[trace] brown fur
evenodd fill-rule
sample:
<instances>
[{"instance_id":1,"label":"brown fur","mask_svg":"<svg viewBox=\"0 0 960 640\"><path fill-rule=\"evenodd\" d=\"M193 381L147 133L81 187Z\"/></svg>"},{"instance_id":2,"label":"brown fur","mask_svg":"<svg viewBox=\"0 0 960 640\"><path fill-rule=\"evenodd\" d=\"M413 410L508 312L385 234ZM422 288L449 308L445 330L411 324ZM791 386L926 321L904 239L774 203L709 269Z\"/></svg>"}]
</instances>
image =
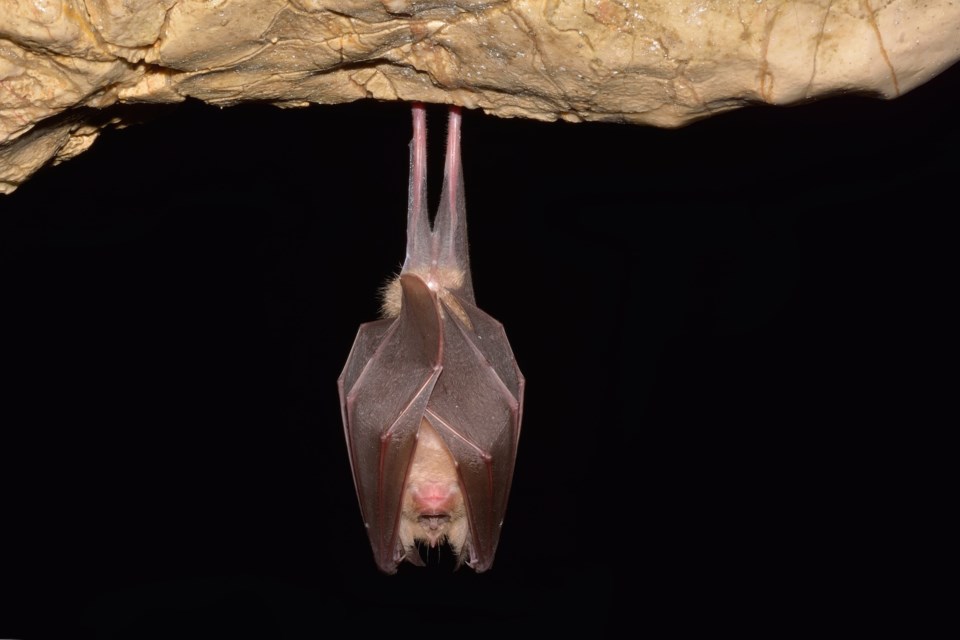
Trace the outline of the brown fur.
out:
<instances>
[{"instance_id":1,"label":"brown fur","mask_svg":"<svg viewBox=\"0 0 960 640\"><path fill-rule=\"evenodd\" d=\"M438 269L430 272L409 271L405 272L416 276L425 282L451 310L463 324L472 329L472 324L462 307L455 297L449 292L461 288L464 282L464 271L450 269L444 270ZM381 317L386 318L393 318L398 316L402 307L402 288L400 282L402 273L391 278L380 290L381 306Z\"/></svg>"}]
</instances>

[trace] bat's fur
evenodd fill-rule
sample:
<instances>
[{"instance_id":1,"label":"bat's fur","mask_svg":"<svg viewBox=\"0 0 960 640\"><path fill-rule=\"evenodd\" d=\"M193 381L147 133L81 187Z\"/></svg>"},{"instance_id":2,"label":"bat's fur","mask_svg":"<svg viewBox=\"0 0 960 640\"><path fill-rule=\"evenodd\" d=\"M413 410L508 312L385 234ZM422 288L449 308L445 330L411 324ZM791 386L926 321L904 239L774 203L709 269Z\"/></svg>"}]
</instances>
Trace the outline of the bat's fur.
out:
<instances>
[{"instance_id":1,"label":"bat's fur","mask_svg":"<svg viewBox=\"0 0 960 640\"><path fill-rule=\"evenodd\" d=\"M422 272L415 270L403 272L391 278L380 290L381 306L381 317L386 318L394 318L399 316L402 305L402 288L400 282L401 275L409 274L418 276L431 290L436 291L438 296L465 325L472 328L472 324L458 301L449 292L459 290L464 284L465 274L463 270L434 268L428 272Z\"/></svg>"},{"instance_id":2,"label":"bat's fur","mask_svg":"<svg viewBox=\"0 0 960 640\"><path fill-rule=\"evenodd\" d=\"M382 318L393 318L398 317L402 306L402 289L400 283L400 274L394 276L382 286L379 293L380 295L381 305L380 309Z\"/></svg>"},{"instance_id":3,"label":"bat's fur","mask_svg":"<svg viewBox=\"0 0 960 640\"><path fill-rule=\"evenodd\" d=\"M399 531L400 542L408 554L418 553L414 544L418 540L434 547L447 541L459 557L464 548L468 531L465 503L459 484L455 462L445 444L427 420L423 418L418 436L416 448L403 493L403 503ZM445 496L440 509L425 511L417 496L428 492Z\"/></svg>"}]
</instances>

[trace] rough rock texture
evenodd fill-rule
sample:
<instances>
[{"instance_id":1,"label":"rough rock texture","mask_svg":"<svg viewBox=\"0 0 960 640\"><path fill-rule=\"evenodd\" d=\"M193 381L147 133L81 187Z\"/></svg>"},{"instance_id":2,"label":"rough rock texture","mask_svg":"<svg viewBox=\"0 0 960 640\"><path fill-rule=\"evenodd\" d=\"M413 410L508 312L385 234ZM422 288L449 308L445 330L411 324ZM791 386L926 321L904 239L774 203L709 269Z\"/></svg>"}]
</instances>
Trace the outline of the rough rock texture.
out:
<instances>
[{"instance_id":1,"label":"rough rock texture","mask_svg":"<svg viewBox=\"0 0 960 640\"><path fill-rule=\"evenodd\" d=\"M1 0L0 5L0 193L11 191L44 163L69 158L89 147L100 129L117 119L99 109L118 103L180 101L190 97L223 106L256 99L284 106L344 102L365 98L456 103L504 117L579 120L607 120L672 127L753 102L784 104L839 92L864 91L891 99L922 83L960 58L960 2L949 0L422 0Z\"/></svg>"}]
</instances>

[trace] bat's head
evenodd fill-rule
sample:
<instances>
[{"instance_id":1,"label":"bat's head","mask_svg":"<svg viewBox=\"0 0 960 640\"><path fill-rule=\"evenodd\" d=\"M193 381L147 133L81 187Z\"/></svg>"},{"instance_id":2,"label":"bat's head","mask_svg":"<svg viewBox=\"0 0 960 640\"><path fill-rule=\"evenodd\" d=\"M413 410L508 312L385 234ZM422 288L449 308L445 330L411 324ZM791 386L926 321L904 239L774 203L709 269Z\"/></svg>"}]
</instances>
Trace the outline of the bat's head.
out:
<instances>
[{"instance_id":1,"label":"bat's head","mask_svg":"<svg viewBox=\"0 0 960 640\"><path fill-rule=\"evenodd\" d=\"M468 534L468 520L463 495L457 475L456 465L447 447L424 417L418 434L416 447L404 489L399 532L399 540L409 558L418 553L415 545L418 541L432 548L447 541L459 558L464 548Z\"/></svg>"}]
</instances>

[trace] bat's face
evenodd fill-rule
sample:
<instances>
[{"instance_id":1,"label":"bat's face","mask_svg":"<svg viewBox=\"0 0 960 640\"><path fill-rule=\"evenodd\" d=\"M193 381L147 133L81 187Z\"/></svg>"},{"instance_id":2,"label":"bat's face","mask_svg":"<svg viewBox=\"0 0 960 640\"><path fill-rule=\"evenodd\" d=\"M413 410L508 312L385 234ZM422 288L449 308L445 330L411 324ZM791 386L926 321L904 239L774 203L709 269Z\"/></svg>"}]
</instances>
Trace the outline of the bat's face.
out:
<instances>
[{"instance_id":1,"label":"bat's face","mask_svg":"<svg viewBox=\"0 0 960 640\"><path fill-rule=\"evenodd\" d=\"M468 524L463 494L459 484L455 461L446 446L426 419L422 419L417 442L403 494L403 502L399 532L400 541L407 554L417 553L414 543L418 541L432 547L447 541L460 558L468 535Z\"/></svg>"}]
</instances>

